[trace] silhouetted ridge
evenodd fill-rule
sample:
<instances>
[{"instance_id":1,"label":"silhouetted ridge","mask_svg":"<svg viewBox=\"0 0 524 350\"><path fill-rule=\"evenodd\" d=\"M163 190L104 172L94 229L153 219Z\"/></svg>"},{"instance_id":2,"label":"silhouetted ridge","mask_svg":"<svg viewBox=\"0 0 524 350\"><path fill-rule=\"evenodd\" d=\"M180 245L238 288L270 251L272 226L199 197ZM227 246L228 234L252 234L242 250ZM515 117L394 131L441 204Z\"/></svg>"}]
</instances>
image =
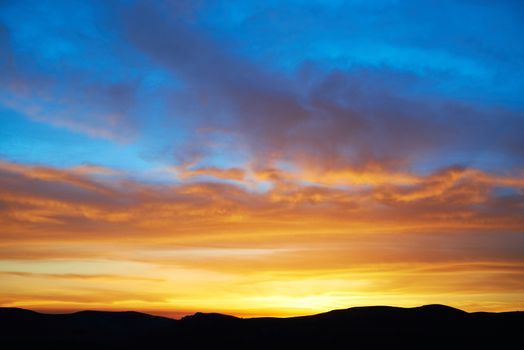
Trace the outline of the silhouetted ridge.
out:
<instances>
[{"instance_id":1,"label":"silhouetted ridge","mask_svg":"<svg viewBox=\"0 0 524 350\"><path fill-rule=\"evenodd\" d=\"M145 319L168 320L172 320L165 317L151 315L149 314L133 311L116 311L118 312L110 311L104 311L86 310L67 314L61 314L67 317L88 318L96 318L119 319L124 319L131 320L133 319L138 320Z\"/></svg>"},{"instance_id":2,"label":"silhouetted ridge","mask_svg":"<svg viewBox=\"0 0 524 350\"><path fill-rule=\"evenodd\" d=\"M414 310L421 310L431 312L439 313L446 314L444 313L453 314L461 314L463 315L468 313L465 311L445 305L437 304L430 304L422 306L418 307L412 309Z\"/></svg>"},{"instance_id":3,"label":"silhouetted ridge","mask_svg":"<svg viewBox=\"0 0 524 350\"><path fill-rule=\"evenodd\" d=\"M21 308L0 308L0 317L18 317L31 316L42 315L41 313L34 311Z\"/></svg>"},{"instance_id":4,"label":"silhouetted ridge","mask_svg":"<svg viewBox=\"0 0 524 350\"><path fill-rule=\"evenodd\" d=\"M209 321L213 322L220 321L227 321L240 320L240 319L234 316L217 313L206 313L198 312L193 315L185 316L182 319L182 321L196 321L194 322L204 321L208 322Z\"/></svg>"},{"instance_id":5,"label":"silhouetted ridge","mask_svg":"<svg viewBox=\"0 0 524 350\"><path fill-rule=\"evenodd\" d=\"M289 318L260 318L244 319L216 313L199 313L176 320L135 312L82 311L70 314L49 315L17 308L0 308L0 325L2 348L9 349L27 348L50 349L154 349L159 348L172 349L231 348L246 349L313 348L323 349L336 348L417 348L472 348L477 347L508 348L516 344L522 344L521 330L524 326L524 312L492 313L470 313L443 305L426 305L414 308L404 308L383 306L359 307L332 311L315 315Z\"/></svg>"},{"instance_id":6,"label":"silhouetted ridge","mask_svg":"<svg viewBox=\"0 0 524 350\"><path fill-rule=\"evenodd\" d=\"M401 308L397 307L385 306L369 306L365 307L354 307L346 309L342 309L334 310L324 313L308 316L302 316L305 317L353 317L357 315L378 315L382 314L389 313L389 314L401 311L406 309Z\"/></svg>"}]
</instances>

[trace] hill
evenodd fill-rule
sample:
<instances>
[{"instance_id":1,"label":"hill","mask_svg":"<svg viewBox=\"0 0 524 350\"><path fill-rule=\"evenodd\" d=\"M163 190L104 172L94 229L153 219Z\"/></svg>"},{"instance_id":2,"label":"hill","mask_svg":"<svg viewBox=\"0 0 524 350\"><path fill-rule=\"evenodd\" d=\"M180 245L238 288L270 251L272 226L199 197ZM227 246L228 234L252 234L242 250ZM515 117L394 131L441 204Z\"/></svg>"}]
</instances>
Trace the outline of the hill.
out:
<instances>
[{"instance_id":1,"label":"hill","mask_svg":"<svg viewBox=\"0 0 524 350\"><path fill-rule=\"evenodd\" d=\"M4 349L36 348L41 349L188 349L211 348L227 349L236 348L248 349L309 348L327 349L331 348L362 349L391 347L418 348L464 347L469 348L492 346L498 348L524 348L522 333L524 326L524 312L486 313L469 313L443 305L428 305L414 308L403 308L382 306L349 308L315 315L289 318L258 318L244 319L226 315L200 313L177 320L135 312L116 312L84 311L75 313L54 315L14 308L0 308L0 335Z\"/></svg>"}]
</instances>

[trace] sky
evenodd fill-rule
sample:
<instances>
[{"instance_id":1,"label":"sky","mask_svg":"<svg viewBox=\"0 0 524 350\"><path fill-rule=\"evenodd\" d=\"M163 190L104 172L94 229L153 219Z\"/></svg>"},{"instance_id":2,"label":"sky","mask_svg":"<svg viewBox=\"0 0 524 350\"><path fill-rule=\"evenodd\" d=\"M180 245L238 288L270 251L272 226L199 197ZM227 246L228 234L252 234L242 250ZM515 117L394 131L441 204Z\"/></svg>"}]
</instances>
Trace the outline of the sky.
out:
<instances>
[{"instance_id":1,"label":"sky","mask_svg":"<svg viewBox=\"0 0 524 350\"><path fill-rule=\"evenodd\" d=\"M524 39L524 5L523 1L444 0L440 1L202 0L154 1L0 0L0 306L59 312L89 309L142 311L175 317L199 311L228 313L239 316L293 316L364 305L416 306L440 302L469 311L524 310Z\"/></svg>"}]
</instances>

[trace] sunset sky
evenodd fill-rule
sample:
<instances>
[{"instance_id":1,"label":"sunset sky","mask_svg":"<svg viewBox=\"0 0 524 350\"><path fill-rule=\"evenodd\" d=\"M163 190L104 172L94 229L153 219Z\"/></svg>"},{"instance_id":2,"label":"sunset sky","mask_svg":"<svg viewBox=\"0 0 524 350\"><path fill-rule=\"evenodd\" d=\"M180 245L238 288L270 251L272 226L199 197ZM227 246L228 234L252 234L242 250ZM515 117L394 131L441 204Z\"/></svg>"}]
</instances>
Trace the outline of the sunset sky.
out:
<instances>
[{"instance_id":1,"label":"sunset sky","mask_svg":"<svg viewBox=\"0 0 524 350\"><path fill-rule=\"evenodd\" d=\"M88 309L141 311L177 317L198 311L226 313L241 316L292 316L365 305L416 306L438 302L470 311L524 310L524 2L480 0L404 1L272 0L259 1L203 0L142 1L0 0L0 306L58 312Z\"/></svg>"}]
</instances>

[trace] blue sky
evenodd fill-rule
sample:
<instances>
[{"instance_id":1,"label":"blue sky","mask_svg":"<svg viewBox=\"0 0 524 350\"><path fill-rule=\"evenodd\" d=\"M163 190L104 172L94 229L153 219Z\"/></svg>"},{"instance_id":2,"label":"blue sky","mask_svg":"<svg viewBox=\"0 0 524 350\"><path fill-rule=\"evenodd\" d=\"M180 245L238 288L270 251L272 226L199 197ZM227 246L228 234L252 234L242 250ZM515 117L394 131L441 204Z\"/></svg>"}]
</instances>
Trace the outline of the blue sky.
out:
<instances>
[{"instance_id":1,"label":"blue sky","mask_svg":"<svg viewBox=\"0 0 524 350\"><path fill-rule=\"evenodd\" d=\"M0 156L11 161L65 167L83 164L95 164L130 171L183 165L228 167L272 161L304 164L304 159L334 159L324 166L365 166L365 162L393 162L418 171L429 171L455 164L470 165L494 172L521 167L524 100L521 93L524 89L522 3L518 1L429 1L422 5L417 1L108 1L3 1L0 13L1 84L0 88L1 124Z\"/></svg>"}]
</instances>

